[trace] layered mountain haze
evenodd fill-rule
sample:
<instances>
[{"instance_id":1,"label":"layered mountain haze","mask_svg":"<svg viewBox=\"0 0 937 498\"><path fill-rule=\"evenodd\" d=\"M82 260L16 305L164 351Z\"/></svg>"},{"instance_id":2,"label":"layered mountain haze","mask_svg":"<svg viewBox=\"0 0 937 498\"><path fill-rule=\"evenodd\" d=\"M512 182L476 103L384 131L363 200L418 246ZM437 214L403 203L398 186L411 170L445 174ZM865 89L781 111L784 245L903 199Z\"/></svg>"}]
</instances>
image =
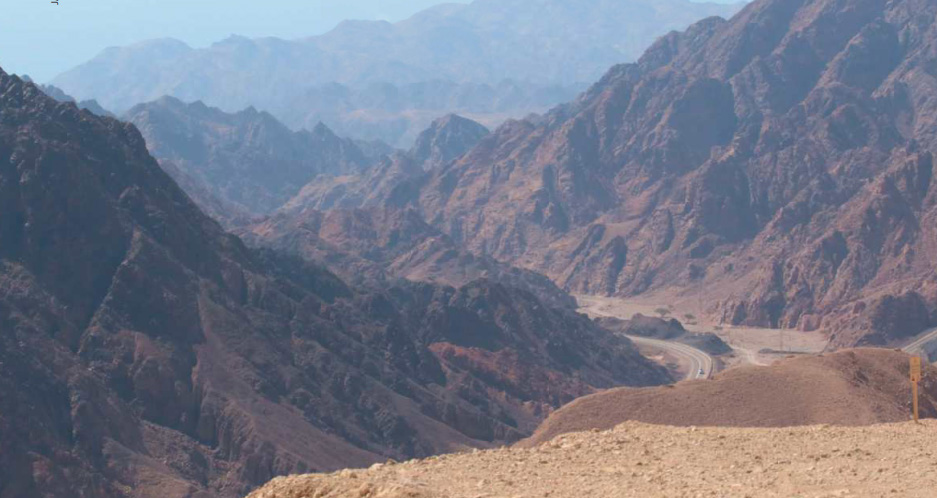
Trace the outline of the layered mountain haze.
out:
<instances>
[{"instance_id":1,"label":"layered mountain haze","mask_svg":"<svg viewBox=\"0 0 937 498\"><path fill-rule=\"evenodd\" d=\"M200 102L187 104L168 96L156 101L136 106L125 115L126 120L136 125L146 140L150 152L162 162L170 162L172 166L201 184L215 197L244 211L262 215L274 211L298 193L302 187L320 175L342 175L359 173L376 161L388 148L377 148L372 156L352 140L340 138L321 123L309 131L293 132L269 114L252 108L233 114L209 107Z\"/></svg>"},{"instance_id":2,"label":"layered mountain haze","mask_svg":"<svg viewBox=\"0 0 937 498\"><path fill-rule=\"evenodd\" d=\"M573 292L622 296L659 296L663 300L696 299L700 289L706 289L708 317L731 324L827 330L836 346L887 342L918 333L933 323L937 286L933 276L937 198L931 186L937 112L930 97L937 87L934 70L937 29L930 21L937 8L933 0L759 0L728 21L712 18L662 38L636 63L616 66L577 100L538 118L506 123L459 160L395 192L414 191L409 204L420 207L426 219L472 251L544 273Z\"/></svg>"},{"instance_id":3,"label":"layered mountain haze","mask_svg":"<svg viewBox=\"0 0 937 498\"><path fill-rule=\"evenodd\" d=\"M109 48L91 60L53 79L53 84L82 99L96 98L107 108L122 111L168 94L188 102L198 100L231 112L251 106L271 112L293 128L309 127L321 120L339 132L362 138L377 138L405 148L431 120L453 111L494 125L508 117L519 117L566 101L613 64L635 60L657 37L711 15L728 17L740 7L683 0L477 0L470 4L442 4L395 24L379 21L345 21L328 33L299 40L230 38L206 48L192 48L175 39L153 40L131 46Z\"/></svg>"},{"instance_id":4,"label":"layered mountain haze","mask_svg":"<svg viewBox=\"0 0 937 498\"><path fill-rule=\"evenodd\" d=\"M505 80L495 84L479 83L454 83L450 81L437 80L399 85L383 82L354 87L333 83L311 88L281 108L270 108L286 123L295 128L310 128L319 122L326 122L340 135L369 140L381 140L400 148L408 148L433 121L443 114L457 113L476 119L488 126L497 126L509 118L545 112L558 103L572 100L586 88L586 84L543 86L531 83Z\"/></svg>"},{"instance_id":5,"label":"layered mountain haze","mask_svg":"<svg viewBox=\"0 0 937 498\"><path fill-rule=\"evenodd\" d=\"M59 88L52 85L37 85L41 90L49 96L60 102L70 102L75 103L79 108L88 110L96 115L114 117L112 113L103 108L96 100L87 100L79 102ZM27 74L20 77L26 82L35 83Z\"/></svg>"},{"instance_id":6,"label":"layered mountain haze","mask_svg":"<svg viewBox=\"0 0 937 498\"><path fill-rule=\"evenodd\" d=\"M484 279L459 288L400 282L376 292L354 289L320 266L273 251L252 251L202 213L148 153L143 137L134 126L54 101L33 85L0 72L0 432L0 496L191 497L235 497L282 473L331 469L509 442L525 436L554 408L578 396L617 384L644 385L668 381L665 372L638 354L629 341L606 334L584 316L547 306L530 293Z\"/></svg>"},{"instance_id":7,"label":"layered mountain haze","mask_svg":"<svg viewBox=\"0 0 937 498\"><path fill-rule=\"evenodd\" d=\"M413 195L411 184L417 184L427 176L425 172L439 168L460 157L470 150L490 132L485 127L474 121L455 115L448 115L436 120L420 134L416 142L409 151L390 154L359 174L339 176L320 175L310 182L294 197L282 206L280 212L289 215L297 215L308 209L319 210L382 207L400 207L409 203Z\"/></svg>"}]
</instances>

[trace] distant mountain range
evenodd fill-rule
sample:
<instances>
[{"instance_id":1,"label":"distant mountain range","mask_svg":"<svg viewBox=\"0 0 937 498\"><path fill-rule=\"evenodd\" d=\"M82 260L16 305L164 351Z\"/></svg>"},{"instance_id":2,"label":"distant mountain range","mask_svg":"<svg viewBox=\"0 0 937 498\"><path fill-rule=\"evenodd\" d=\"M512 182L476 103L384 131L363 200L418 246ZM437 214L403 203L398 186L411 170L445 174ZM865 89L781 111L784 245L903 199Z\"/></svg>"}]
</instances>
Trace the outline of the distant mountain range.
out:
<instances>
[{"instance_id":1,"label":"distant mountain range","mask_svg":"<svg viewBox=\"0 0 937 498\"><path fill-rule=\"evenodd\" d=\"M104 109L95 99L85 100L80 102L59 88L52 85L40 85L37 86L47 95L60 102L68 102L75 103L79 108L88 110L96 115L103 116L114 117L113 113ZM27 82L34 83L28 75L23 75L22 79Z\"/></svg>"},{"instance_id":2,"label":"distant mountain range","mask_svg":"<svg viewBox=\"0 0 937 498\"><path fill-rule=\"evenodd\" d=\"M508 116L521 116L567 100L614 64L635 60L657 37L711 15L730 17L741 5L698 3L680 0L477 0L470 4L446 4L431 8L397 24L378 21L346 21L327 34L298 40L230 38L200 50L173 39L153 40L126 47L109 48L95 58L55 78L52 83L80 99L96 98L104 107L120 113L137 104L168 95L189 102L199 100L227 111L237 111L250 106L269 111L294 129L322 120L340 132L351 131L357 136L382 139L398 146L407 146L433 118L455 111L493 126Z\"/></svg>"},{"instance_id":3,"label":"distant mountain range","mask_svg":"<svg viewBox=\"0 0 937 498\"><path fill-rule=\"evenodd\" d=\"M447 114L457 113L471 118L493 128L510 117L522 117L528 114L545 112L558 103L572 100L588 86L583 84L559 85L548 86L505 80L495 84L479 83L454 83L443 79L398 85L384 82L374 82L359 86L351 86L334 83L312 87L286 104L272 107L271 111L292 128L310 128L319 122L327 123L337 134L368 140L380 140L401 148L409 148L417 135L429 126L432 120Z\"/></svg>"}]
</instances>

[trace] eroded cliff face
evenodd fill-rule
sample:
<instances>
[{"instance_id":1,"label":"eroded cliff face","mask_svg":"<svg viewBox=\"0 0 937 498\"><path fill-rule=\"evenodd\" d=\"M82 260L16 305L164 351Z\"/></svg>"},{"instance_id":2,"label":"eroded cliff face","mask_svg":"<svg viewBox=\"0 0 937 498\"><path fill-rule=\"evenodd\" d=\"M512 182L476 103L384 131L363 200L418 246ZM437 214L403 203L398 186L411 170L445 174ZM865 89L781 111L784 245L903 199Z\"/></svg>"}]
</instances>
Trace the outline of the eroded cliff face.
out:
<instances>
[{"instance_id":1,"label":"eroded cliff face","mask_svg":"<svg viewBox=\"0 0 937 498\"><path fill-rule=\"evenodd\" d=\"M0 446L0 496L199 497L240 495L278 474L365 465L388 457L400 458L510 441L528 433L549 410L581 393L612 384L642 384L666 381L665 374L638 355L630 343L608 336L583 317L561 310L547 310L532 294L484 281L461 288L401 285L378 293L357 291L321 267L271 251L253 252L202 213L148 154L143 138L134 126L55 102L34 86L0 71ZM548 386L525 382L525 378L552 378Z\"/></svg>"},{"instance_id":2,"label":"eroded cliff face","mask_svg":"<svg viewBox=\"0 0 937 498\"><path fill-rule=\"evenodd\" d=\"M421 207L427 219L473 251L543 272L572 291L627 296L650 292L706 289L710 314L734 324L829 329L838 345L856 344L879 332L866 312L881 298L916 292L930 311L937 301L933 276L936 198L931 185L937 133L937 104L932 97L937 86L937 29L933 22L937 4L931 0L763 0L752 3L728 22L714 17L660 39L637 63L615 67L579 99L539 118L505 124L455 163L435 172L410 201Z\"/></svg>"}]
</instances>

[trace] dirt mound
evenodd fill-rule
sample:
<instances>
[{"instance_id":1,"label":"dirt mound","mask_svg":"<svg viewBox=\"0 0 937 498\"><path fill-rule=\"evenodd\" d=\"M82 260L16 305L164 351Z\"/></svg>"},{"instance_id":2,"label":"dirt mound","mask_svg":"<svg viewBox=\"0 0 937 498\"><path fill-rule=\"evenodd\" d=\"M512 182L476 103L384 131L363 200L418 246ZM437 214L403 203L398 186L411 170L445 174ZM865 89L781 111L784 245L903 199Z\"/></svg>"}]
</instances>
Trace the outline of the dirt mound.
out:
<instances>
[{"instance_id":1,"label":"dirt mound","mask_svg":"<svg viewBox=\"0 0 937 498\"><path fill-rule=\"evenodd\" d=\"M683 336L686 332L682 324L676 319L666 319L646 316L639 313L633 316L630 320L624 320L613 317L600 317L595 320L599 325L611 331L624 334L665 340L672 339Z\"/></svg>"},{"instance_id":2,"label":"dirt mound","mask_svg":"<svg viewBox=\"0 0 937 498\"><path fill-rule=\"evenodd\" d=\"M382 465L360 472L346 470L337 474L279 478L252 494L248 498L355 497L431 498L522 497L662 497L732 496L765 497L789 496L810 497L931 497L937 484L937 476L933 471L937 458L922 449L937 446L937 422L927 421L920 425L909 423L857 428L818 426L781 429L683 428L653 426L632 422L604 432L568 434L533 449L513 448L441 457L395 465Z\"/></svg>"},{"instance_id":3,"label":"dirt mound","mask_svg":"<svg viewBox=\"0 0 937 498\"><path fill-rule=\"evenodd\" d=\"M695 334L687 334L677 341L688 345L712 355L716 356L728 354L733 351L731 347L717 335L713 333L699 333Z\"/></svg>"},{"instance_id":4,"label":"dirt mound","mask_svg":"<svg viewBox=\"0 0 937 498\"><path fill-rule=\"evenodd\" d=\"M855 349L822 356L810 356L785 359L769 367L742 367L717 374L713 380L684 382L673 386L644 389L615 389L578 399L552 414L531 437L520 444L528 447L545 442L561 434L592 429L608 429L626 421L678 426L779 427L825 424L855 426L904 421L909 418L910 388L908 377L908 355L896 351L880 349ZM937 417L937 370L929 369L923 383L921 410L924 417Z\"/></svg>"}]
</instances>

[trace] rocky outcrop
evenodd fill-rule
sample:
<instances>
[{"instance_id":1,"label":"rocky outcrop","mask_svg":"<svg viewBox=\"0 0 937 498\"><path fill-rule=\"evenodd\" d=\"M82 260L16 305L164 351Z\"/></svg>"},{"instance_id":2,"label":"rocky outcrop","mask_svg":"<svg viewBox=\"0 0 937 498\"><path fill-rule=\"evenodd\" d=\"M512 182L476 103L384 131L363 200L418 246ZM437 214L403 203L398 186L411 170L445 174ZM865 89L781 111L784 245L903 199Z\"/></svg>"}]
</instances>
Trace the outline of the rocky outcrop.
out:
<instances>
[{"instance_id":1,"label":"rocky outcrop","mask_svg":"<svg viewBox=\"0 0 937 498\"><path fill-rule=\"evenodd\" d=\"M410 152L410 156L426 170L432 170L445 165L464 154L473 147L483 138L490 133L488 129L474 121L450 114L433 122L430 127L420 134Z\"/></svg>"},{"instance_id":2,"label":"rocky outcrop","mask_svg":"<svg viewBox=\"0 0 937 498\"><path fill-rule=\"evenodd\" d=\"M606 334L580 315L546 307L532 294L484 281L460 289L406 284L376 292L356 290L317 265L272 251L253 252L200 211L148 153L143 137L133 125L98 116L45 96L37 87L0 72L0 446L0 496L195 497L239 497L275 475L346 467L510 441L527 434L549 410L579 394L618 383L642 385L666 380L662 372L637 354L631 344Z\"/></svg>"},{"instance_id":3,"label":"rocky outcrop","mask_svg":"<svg viewBox=\"0 0 937 498\"><path fill-rule=\"evenodd\" d=\"M668 319L652 317L647 316L637 313L629 320L623 320L612 317L601 317L596 319L597 323L606 328L614 332L629 335L654 338L656 339L669 340L675 339L681 337L687 333L682 324L677 319Z\"/></svg>"}]
</instances>

